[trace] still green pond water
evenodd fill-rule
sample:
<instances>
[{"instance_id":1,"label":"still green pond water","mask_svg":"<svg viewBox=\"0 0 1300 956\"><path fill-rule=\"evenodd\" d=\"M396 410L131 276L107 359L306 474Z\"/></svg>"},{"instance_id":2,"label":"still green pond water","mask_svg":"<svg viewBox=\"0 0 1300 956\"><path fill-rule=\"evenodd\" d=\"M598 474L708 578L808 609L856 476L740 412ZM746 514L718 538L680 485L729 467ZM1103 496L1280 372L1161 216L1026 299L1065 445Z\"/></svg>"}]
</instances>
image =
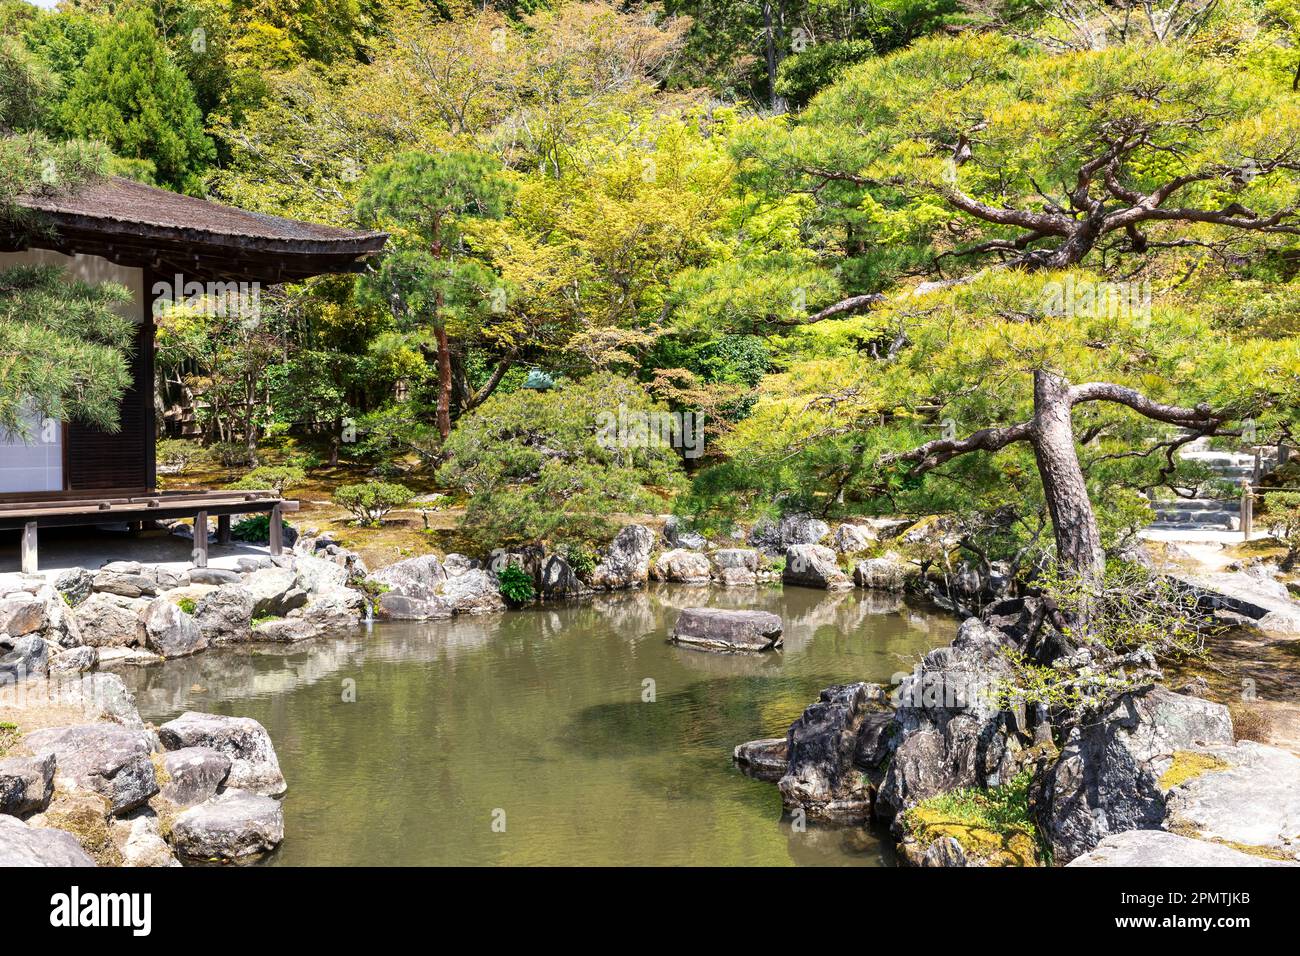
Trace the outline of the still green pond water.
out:
<instances>
[{"instance_id":1,"label":"still green pond water","mask_svg":"<svg viewBox=\"0 0 1300 956\"><path fill-rule=\"evenodd\" d=\"M124 674L146 719L161 723L188 709L254 717L269 730L290 788L285 800L286 842L269 862L276 865L594 864L699 865L888 864L887 851L874 833L862 830L795 830L784 820L776 785L746 778L731 763L732 748L747 739L781 735L824 685L856 679L883 681L910 669L924 652L951 639L955 622L941 614L871 595L784 588L743 593L662 585L646 592L600 597L589 603L432 623L381 623L346 639L319 640L295 647L217 650ZM674 647L665 640L681 607L704 605L772 610L785 620L785 648L761 657L723 655Z\"/></svg>"}]
</instances>

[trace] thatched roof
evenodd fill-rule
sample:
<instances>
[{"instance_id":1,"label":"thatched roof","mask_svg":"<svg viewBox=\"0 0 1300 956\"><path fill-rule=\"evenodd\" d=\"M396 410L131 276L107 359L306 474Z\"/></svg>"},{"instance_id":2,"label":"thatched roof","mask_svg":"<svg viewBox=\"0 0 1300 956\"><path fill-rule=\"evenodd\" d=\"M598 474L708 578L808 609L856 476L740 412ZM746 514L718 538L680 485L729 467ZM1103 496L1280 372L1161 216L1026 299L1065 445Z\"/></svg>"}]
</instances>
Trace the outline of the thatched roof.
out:
<instances>
[{"instance_id":1,"label":"thatched roof","mask_svg":"<svg viewBox=\"0 0 1300 956\"><path fill-rule=\"evenodd\" d=\"M119 177L103 177L72 192L27 197L18 202L34 212L48 233L0 241L9 248L32 247L100 256L119 264L153 269L163 274L180 273L199 280L283 282L298 280L322 273L356 271L385 244L386 233L352 231L252 212L164 190Z\"/></svg>"}]
</instances>

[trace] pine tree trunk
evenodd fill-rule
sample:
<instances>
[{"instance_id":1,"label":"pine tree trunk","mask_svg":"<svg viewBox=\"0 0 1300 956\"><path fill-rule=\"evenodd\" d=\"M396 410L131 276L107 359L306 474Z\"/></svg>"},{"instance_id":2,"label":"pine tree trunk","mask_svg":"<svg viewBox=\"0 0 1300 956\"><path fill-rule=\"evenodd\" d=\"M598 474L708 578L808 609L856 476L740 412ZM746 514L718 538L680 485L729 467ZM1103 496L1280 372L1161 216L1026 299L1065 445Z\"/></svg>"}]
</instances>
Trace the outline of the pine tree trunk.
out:
<instances>
[{"instance_id":1,"label":"pine tree trunk","mask_svg":"<svg viewBox=\"0 0 1300 956\"><path fill-rule=\"evenodd\" d=\"M439 326L436 330L438 374L437 423L442 440L446 440L451 430L450 417L450 408L452 385L452 371L448 339L445 327Z\"/></svg>"},{"instance_id":2,"label":"pine tree trunk","mask_svg":"<svg viewBox=\"0 0 1300 956\"><path fill-rule=\"evenodd\" d=\"M1035 373L1034 389L1035 405L1034 430L1032 442L1056 541L1059 563L1066 573L1077 577L1085 584L1098 583L1104 571L1104 556L1097 524L1075 447L1068 382L1054 373L1040 370Z\"/></svg>"}]
</instances>

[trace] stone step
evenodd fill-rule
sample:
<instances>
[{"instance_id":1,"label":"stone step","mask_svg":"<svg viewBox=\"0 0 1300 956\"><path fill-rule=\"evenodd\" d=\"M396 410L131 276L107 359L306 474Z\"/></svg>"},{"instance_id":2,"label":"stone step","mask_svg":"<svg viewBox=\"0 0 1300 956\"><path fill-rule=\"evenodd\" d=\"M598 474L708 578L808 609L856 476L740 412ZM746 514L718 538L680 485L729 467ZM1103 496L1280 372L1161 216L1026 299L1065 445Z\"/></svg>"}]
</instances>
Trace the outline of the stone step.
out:
<instances>
[{"instance_id":1,"label":"stone step","mask_svg":"<svg viewBox=\"0 0 1300 956\"><path fill-rule=\"evenodd\" d=\"M1164 510L1188 512L1198 512L1232 510L1238 507L1238 503L1232 500L1196 498L1192 499L1160 500L1153 503L1153 507L1159 510Z\"/></svg>"},{"instance_id":2,"label":"stone step","mask_svg":"<svg viewBox=\"0 0 1300 956\"><path fill-rule=\"evenodd\" d=\"M1238 518L1228 518L1221 521L1168 521L1158 519L1148 526L1151 529L1187 532L1198 531L1236 531L1240 530Z\"/></svg>"}]
</instances>

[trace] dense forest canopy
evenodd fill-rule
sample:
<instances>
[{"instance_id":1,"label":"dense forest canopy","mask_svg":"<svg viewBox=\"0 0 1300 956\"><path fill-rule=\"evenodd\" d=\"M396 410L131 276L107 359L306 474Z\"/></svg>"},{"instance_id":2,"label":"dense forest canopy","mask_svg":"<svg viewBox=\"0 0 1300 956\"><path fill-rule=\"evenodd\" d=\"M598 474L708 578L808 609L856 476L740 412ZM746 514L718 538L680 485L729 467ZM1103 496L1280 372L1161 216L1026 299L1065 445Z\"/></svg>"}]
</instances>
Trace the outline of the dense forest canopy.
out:
<instances>
[{"instance_id":1,"label":"dense forest canopy","mask_svg":"<svg viewBox=\"0 0 1300 956\"><path fill-rule=\"evenodd\" d=\"M1148 519L1151 490L1198 483L1175 451L1197 435L1276 442L1295 435L1300 352L1295 280L1300 214L1300 8L1285 0L954 0L480 3L409 0L66 0L53 12L6 0L0 3L0 113L8 130L0 200L38 185L41 156L72 178L86 150L103 150L101 169L265 212L391 232L390 253L368 273L268 291L256 321L216 321L177 310L159 321L159 361L169 390L201 401L203 439L247 445L285 434L393 473L426 468L471 501L467 519L490 545L594 534L595 514L634 506L675 510L707 530L775 511L960 513L967 542L983 554L1057 553L1079 567L1093 565ZM596 453L589 441L609 397L641 414L699 412L706 422L702 457Z\"/></svg>"}]
</instances>

